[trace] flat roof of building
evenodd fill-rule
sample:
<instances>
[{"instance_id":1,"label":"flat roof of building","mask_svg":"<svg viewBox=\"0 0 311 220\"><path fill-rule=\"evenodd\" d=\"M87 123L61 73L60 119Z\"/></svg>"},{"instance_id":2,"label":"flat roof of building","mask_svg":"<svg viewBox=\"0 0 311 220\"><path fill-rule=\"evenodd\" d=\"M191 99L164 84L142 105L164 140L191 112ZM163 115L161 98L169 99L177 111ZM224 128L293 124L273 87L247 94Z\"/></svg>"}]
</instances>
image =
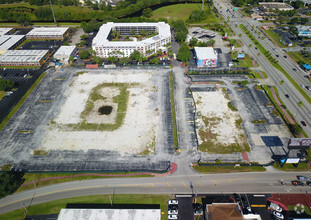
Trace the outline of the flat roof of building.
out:
<instances>
[{"instance_id":1,"label":"flat roof of building","mask_svg":"<svg viewBox=\"0 0 311 220\"><path fill-rule=\"evenodd\" d=\"M47 50L9 50L0 56L0 62L36 62L41 60L49 51Z\"/></svg>"},{"instance_id":2,"label":"flat roof of building","mask_svg":"<svg viewBox=\"0 0 311 220\"><path fill-rule=\"evenodd\" d=\"M68 27L37 27L39 28L34 28L29 32L25 35L27 36L36 35L43 35L41 36L50 35L54 36L57 35L63 35L68 29Z\"/></svg>"},{"instance_id":3,"label":"flat roof of building","mask_svg":"<svg viewBox=\"0 0 311 220\"><path fill-rule=\"evenodd\" d=\"M61 46L56 52L54 55L55 56L67 55L70 56L74 50L75 50L76 46Z\"/></svg>"},{"instance_id":4,"label":"flat roof of building","mask_svg":"<svg viewBox=\"0 0 311 220\"><path fill-rule=\"evenodd\" d=\"M151 23L118 23L108 22L107 24L103 24L100 28L99 31L93 40L93 46L100 46L104 45L111 46L131 46L135 47L138 45L150 43L162 38L166 38L171 36L169 24L163 23L165 22ZM123 27L121 26L128 27L150 27L154 26L158 28L158 35L155 36L141 41L110 41L107 39L112 28L117 27Z\"/></svg>"},{"instance_id":5,"label":"flat roof of building","mask_svg":"<svg viewBox=\"0 0 311 220\"><path fill-rule=\"evenodd\" d=\"M278 2L259 2L259 5L262 5L264 7L274 9L278 8L280 10L284 9L288 9L292 10L295 8L286 3Z\"/></svg>"},{"instance_id":6,"label":"flat roof of building","mask_svg":"<svg viewBox=\"0 0 311 220\"><path fill-rule=\"evenodd\" d=\"M161 220L161 210L159 209L69 209L65 208L67 209L61 209L60 213L58 217L58 220L91 220L95 219L100 220L135 220Z\"/></svg>"},{"instance_id":7,"label":"flat roof of building","mask_svg":"<svg viewBox=\"0 0 311 220\"><path fill-rule=\"evenodd\" d=\"M9 49L16 43L24 37L24 35L2 35L4 36L0 36L0 50L7 50Z\"/></svg>"},{"instance_id":8,"label":"flat roof of building","mask_svg":"<svg viewBox=\"0 0 311 220\"><path fill-rule=\"evenodd\" d=\"M194 47L197 59L199 60L210 59L217 59L217 55L216 52L215 52L213 47Z\"/></svg>"},{"instance_id":9,"label":"flat roof of building","mask_svg":"<svg viewBox=\"0 0 311 220\"><path fill-rule=\"evenodd\" d=\"M311 26L310 26L296 25L298 26L294 26L296 27L298 31L302 31L311 32Z\"/></svg>"},{"instance_id":10,"label":"flat roof of building","mask_svg":"<svg viewBox=\"0 0 311 220\"><path fill-rule=\"evenodd\" d=\"M13 28L0 28L0 36L3 35L4 35L11 31Z\"/></svg>"}]
</instances>

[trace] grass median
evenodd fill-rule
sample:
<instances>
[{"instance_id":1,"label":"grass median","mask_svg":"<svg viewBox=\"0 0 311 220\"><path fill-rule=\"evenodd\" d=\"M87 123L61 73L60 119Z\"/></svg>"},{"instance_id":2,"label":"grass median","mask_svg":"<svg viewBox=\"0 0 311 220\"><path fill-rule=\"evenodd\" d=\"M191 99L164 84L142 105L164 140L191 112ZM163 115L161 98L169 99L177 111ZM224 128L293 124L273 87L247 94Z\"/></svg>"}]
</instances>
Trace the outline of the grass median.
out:
<instances>
[{"instance_id":1,"label":"grass median","mask_svg":"<svg viewBox=\"0 0 311 220\"><path fill-rule=\"evenodd\" d=\"M44 77L46 74L46 72L45 72L41 74L35 82L25 94L13 108L10 112L3 120L0 125L0 132L4 127L14 115L17 111L22 105L26 100L31 93L36 87Z\"/></svg>"},{"instance_id":2,"label":"grass median","mask_svg":"<svg viewBox=\"0 0 311 220\"><path fill-rule=\"evenodd\" d=\"M112 199L114 204L159 204L161 209L161 215L161 219L167 220L167 200L172 199L172 196L166 195L150 195L142 194L144 195L126 194L116 194L112 195L112 191L110 195L100 195L88 196L76 197L58 200L43 203L31 206L28 210L27 215L37 215L52 214L59 213L62 208L65 208L68 203L87 203L106 204L110 204ZM26 209L23 208L1 215L0 214L0 219L20 220L24 219L25 215L25 210Z\"/></svg>"},{"instance_id":3,"label":"grass median","mask_svg":"<svg viewBox=\"0 0 311 220\"><path fill-rule=\"evenodd\" d=\"M276 62L274 62L275 60L276 59L272 58L270 52L265 49L254 37L247 29L244 25L240 24L240 27L242 30L250 39L256 46L267 59L271 64L273 66L285 75L285 76L292 84L311 105L311 99L308 95L298 84L282 67L281 65Z\"/></svg>"},{"instance_id":4,"label":"grass median","mask_svg":"<svg viewBox=\"0 0 311 220\"><path fill-rule=\"evenodd\" d=\"M172 70L169 75L170 91L171 108L172 116L173 135L174 141L174 148L177 149L178 149L178 143L177 126L176 120L175 103L174 96L173 79L173 75Z\"/></svg>"}]
</instances>

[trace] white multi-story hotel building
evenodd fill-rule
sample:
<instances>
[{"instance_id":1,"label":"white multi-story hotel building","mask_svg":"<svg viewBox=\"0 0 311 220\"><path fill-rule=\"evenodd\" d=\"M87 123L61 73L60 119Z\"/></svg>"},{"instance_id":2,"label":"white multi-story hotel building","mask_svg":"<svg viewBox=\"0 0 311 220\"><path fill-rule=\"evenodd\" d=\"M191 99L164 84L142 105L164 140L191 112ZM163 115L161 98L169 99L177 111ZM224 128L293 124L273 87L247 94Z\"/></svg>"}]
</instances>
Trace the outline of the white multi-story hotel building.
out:
<instances>
[{"instance_id":1,"label":"white multi-story hotel building","mask_svg":"<svg viewBox=\"0 0 311 220\"><path fill-rule=\"evenodd\" d=\"M142 55L148 55L150 51L156 52L158 50L163 48L163 46L171 42L171 37L170 26L164 22L152 23L117 23L109 22L106 24L102 25L97 35L93 40L92 47L95 52L96 50L96 55L100 57L118 56L119 57L129 57L131 53L135 50L139 51ZM158 35L138 41L135 37L130 41L111 41L111 32L115 31L119 32L121 37L127 36L131 36L134 32L139 35L142 30L149 32L156 32Z\"/></svg>"}]
</instances>

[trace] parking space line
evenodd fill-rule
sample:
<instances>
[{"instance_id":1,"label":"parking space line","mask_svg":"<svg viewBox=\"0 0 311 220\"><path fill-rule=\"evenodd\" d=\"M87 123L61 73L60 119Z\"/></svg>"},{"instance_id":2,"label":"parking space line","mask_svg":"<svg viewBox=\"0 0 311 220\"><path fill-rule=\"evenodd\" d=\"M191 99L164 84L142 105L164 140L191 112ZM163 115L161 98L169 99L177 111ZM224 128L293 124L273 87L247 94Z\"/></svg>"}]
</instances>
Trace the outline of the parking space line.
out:
<instances>
[{"instance_id":1,"label":"parking space line","mask_svg":"<svg viewBox=\"0 0 311 220\"><path fill-rule=\"evenodd\" d=\"M253 205L252 203L251 207L266 207L266 205Z\"/></svg>"},{"instance_id":2,"label":"parking space line","mask_svg":"<svg viewBox=\"0 0 311 220\"><path fill-rule=\"evenodd\" d=\"M186 122L193 123L195 121L184 121Z\"/></svg>"},{"instance_id":3,"label":"parking space line","mask_svg":"<svg viewBox=\"0 0 311 220\"><path fill-rule=\"evenodd\" d=\"M189 187L183 182L182 182L186 189L187 188Z\"/></svg>"}]
</instances>

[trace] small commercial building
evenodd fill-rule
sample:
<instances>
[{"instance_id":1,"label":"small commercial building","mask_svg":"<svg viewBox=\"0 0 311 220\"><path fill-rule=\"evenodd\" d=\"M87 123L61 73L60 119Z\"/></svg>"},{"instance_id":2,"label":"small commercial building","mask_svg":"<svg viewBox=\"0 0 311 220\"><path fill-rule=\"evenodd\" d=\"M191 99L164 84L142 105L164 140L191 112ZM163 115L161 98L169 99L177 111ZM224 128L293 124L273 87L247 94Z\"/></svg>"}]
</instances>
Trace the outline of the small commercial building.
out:
<instances>
[{"instance_id":1,"label":"small commercial building","mask_svg":"<svg viewBox=\"0 0 311 220\"><path fill-rule=\"evenodd\" d=\"M0 56L0 66L40 66L46 61L49 54L49 50L9 50Z\"/></svg>"},{"instance_id":2,"label":"small commercial building","mask_svg":"<svg viewBox=\"0 0 311 220\"><path fill-rule=\"evenodd\" d=\"M215 49L211 47L195 47L194 49L196 61L197 61L197 67L217 67L218 59L218 55Z\"/></svg>"},{"instance_id":3,"label":"small commercial building","mask_svg":"<svg viewBox=\"0 0 311 220\"><path fill-rule=\"evenodd\" d=\"M311 36L311 26L305 26L299 25L297 26L296 27L296 28L298 32L298 36L301 37L306 37L310 38Z\"/></svg>"},{"instance_id":4,"label":"small commercial building","mask_svg":"<svg viewBox=\"0 0 311 220\"><path fill-rule=\"evenodd\" d=\"M276 2L259 2L260 9L264 11L265 10L269 11L279 9L277 10L283 11L287 11L292 10L295 8L290 5L286 3Z\"/></svg>"},{"instance_id":5,"label":"small commercial building","mask_svg":"<svg viewBox=\"0 0 311 220\"><path fill-rule=\"evenodd\" d=\"M18 46L25 40L25 36L23 35L3 35L1 36L0 37L0 55L4 53L8 50L12 50L14 49Z\"/></svg>"},{"instance_id":6,"label":"small commercial building","mask_svg":"<svg viewBox=\"0 0 311 220\"><path fill-rule=\"evenodd\" d=\"M76 46L62 46L55 52L54 56L54 60L57 60L62 63L67 64L68 64L70 56L74 56L76 50Z\"/></svg>"},{"instance_id":7,"label":"small commercial building","mask_svg":"<svg viewBox=\"0 0 311 220\"><path fill-rule=\"evenodd\" d=\"M69 28L67 27L41 27L39 28L34 28L29 32L26 35L26 39L48 39L61 40L65 38L69 31Z\"/></svg>"},{"instance_id":8,"label":"small commercial building","mask_svg":"<svg viewBox=\"0 0 311 220\"><path fill-rule=\"evenodd\" d=\"M13 31L13 28L0 28L0 36L4 35L9 34Z\"/></svg>"}]
</instances>

